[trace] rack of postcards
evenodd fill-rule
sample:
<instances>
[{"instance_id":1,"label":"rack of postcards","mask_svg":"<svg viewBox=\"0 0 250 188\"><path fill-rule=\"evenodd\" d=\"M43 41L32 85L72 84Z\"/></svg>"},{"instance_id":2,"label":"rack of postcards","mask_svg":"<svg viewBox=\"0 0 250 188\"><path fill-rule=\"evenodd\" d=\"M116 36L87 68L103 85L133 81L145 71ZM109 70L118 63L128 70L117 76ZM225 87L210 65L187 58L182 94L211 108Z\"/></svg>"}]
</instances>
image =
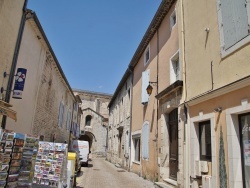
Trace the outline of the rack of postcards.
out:
<instances>
[{"instance_id":1,"label":"rack of postcards","mask_svg":"<svg viewBox=\"0 0 250 188\"><path fill-rule=\"evenodd\" d=\"M37 153L38 145L38 141L39 143L38 137L33 136L25 134L16 133L12 131L0 129L0 184L0 188L16 188L14 187L23 188L28 188L32 187L32 182L34 171L34 165Z\"/></svg>"},{"instance_id":2,"label":"rack of postcards","mask_svg":"<svg viewBox=\"0 0 250 188\"><path fill-rule=\"evenodd\" d=\"M67 144L60 143L46 142L42 142L40 141L37 155L35 165L35 169L33 181L33 187L58 187L62 184L60 183L65 180L64 174L65 176L64 169L66 165L67 167Z\"/></svg>"}]
</instances>

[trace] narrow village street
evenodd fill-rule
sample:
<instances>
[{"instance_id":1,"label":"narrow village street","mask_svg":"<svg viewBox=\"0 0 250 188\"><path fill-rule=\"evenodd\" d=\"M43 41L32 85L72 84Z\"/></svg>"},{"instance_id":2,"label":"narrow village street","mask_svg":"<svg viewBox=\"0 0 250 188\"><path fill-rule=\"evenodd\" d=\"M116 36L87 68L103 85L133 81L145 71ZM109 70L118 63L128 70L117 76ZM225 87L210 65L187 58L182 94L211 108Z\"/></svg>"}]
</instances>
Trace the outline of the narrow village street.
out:
<instances>
[{"instance_id":1,"label":"narrow village street","mask_svg":"<svg viewBox=\"0 0 250 188\"><path fill-rule=\"evenodd\" d=\"M129 172L121 168L118 168L113 164L105 160L105 158L94 158L91 162L90 160L88 167L82 167L80 172L77 178L76 188L155 188L154 183L144 179L136 174L131 172Z\"/></svg>"}]
</instances>

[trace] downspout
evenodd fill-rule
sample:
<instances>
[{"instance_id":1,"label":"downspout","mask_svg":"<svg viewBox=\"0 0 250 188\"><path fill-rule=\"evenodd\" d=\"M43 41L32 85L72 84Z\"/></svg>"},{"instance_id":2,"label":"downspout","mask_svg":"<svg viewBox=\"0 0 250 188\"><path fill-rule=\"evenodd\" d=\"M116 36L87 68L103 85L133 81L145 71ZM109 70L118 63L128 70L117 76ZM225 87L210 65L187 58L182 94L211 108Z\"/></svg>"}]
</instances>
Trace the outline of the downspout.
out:
<instances>
[{"instance_id":1,"label":"downspout","mask_svg":"<svg viewBox=\"0 0 250 188\"><path fill-rule=\"evenodd\" d=\"M14 53L11 67L9 75L9 79L7 85L6 91L5 102L9 103L10 101L11 92L14 79L17 62L18 57L21 43L24 29L26 17L26 13L28 0L25 0L23 8L23 12L22 16L18 33L15 49ZM2 128L5 129L6 125L7 116L3 116L2 123Z\"/></svg>"},{"instance_id":2,"label":"downspout","mask_svg":"<svg viewBox=\"0 0 250 188\"><path fill-rule=\"evenodd\" d=\"M159 105L159 101L157 98L156 101L157 99L156 103L157 107L156 105L156 127L157 131L156 138L156 162L157 166L159 165L158 162L158 156L159 158L158 154L159 148L158 150L159 142L158 144L159 140L158 137L159 133L158 125ZM159 70L159 32L157 28L157 32L157 58L157 74L156 83L157 81L156 88L156 95L158 94L159 84L158 80ZM160 168L156 168L158 169L157 179L160 179L159 174L160 174L159 169Z\"/></svg>"},{"instance_id":3,"label":"downspout","mask_svg":"<svg viewBox=\"0 0 250 188\"><path fill-rule=\"evenodd\" d=\"M133 87L134 73L132 67L129 67L128 69L131 73L131 86L132 84L130 95L130 123L129 138L129 162L128 171L132 170L130 169L131 167L131 145L132 133L131 135L132 127L132 109L133 93Z\"/></svg>"},{"instance_id":4,"label":"downspout","mask_svg":"<svg viewBox=\"0 0 250 188\"><path fill-rule=\"evenodd\" d=\"M183 167L184 175L184 187L190 187L190 183L189 172L190 168L189 163L189 158L190 152L189 143L190 137L189 139L190 132L188 127L187 129L188 123L188 116L189 109L186 103L187 98L187 94L186 69L185 50L185 33L184 28L185 30L184 13L184 4L183 0L180 1L181 11L181 38L182 56L183 65L184 83L184 100L184 112L185 118L183 124L184 122L184 137L183 141L184 149L184 169Z\"/></svg>"}]
</instances>

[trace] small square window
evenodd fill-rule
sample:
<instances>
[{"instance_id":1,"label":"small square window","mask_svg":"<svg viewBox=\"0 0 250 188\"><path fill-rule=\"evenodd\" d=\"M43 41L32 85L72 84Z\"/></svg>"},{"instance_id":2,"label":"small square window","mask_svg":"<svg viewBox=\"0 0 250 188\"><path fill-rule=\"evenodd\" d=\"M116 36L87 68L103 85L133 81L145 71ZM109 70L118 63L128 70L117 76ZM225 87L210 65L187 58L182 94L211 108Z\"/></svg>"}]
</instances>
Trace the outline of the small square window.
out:
<instances>
[{"instance_id":1,"label":"small square window","mask_svg":"<svg viewBox=\"0 0 250 188\"><path fill-rule=\"evenodd\" d=\"M211 139L211 128L210 121L205 121L207 122L203 122L199 123L199 135L200 153L200 159L202 160L211 161L212 157Z\"/></svg>"},{"instance_id":2,"label":"small square window","mask_svg":"<svg viewBox=\"0 0 250 188\"><path fill-rule=\"evenodd\" d=\"M170 82L171 84L178 80L181 80L182 78L181 73L180 66L179 51L178 51L171 57L170 62Z\"/></svg>"},{"instance_id":3,"label":"small square window","mask_svg":"<svg viewBox=\"0 0 250 188\"><path fill-rule=\"evenodd\" d=\"M177 20L176 15L176 11L174 10L170 17L170 27L172 30L172 27L176 24Z\"/></svg>"},{"instance_id":4,"label":"small square window","mask_svg":"<svg viewBox=\"0 0 250 188\"><path fill-rule=\"evenodd\" d=\"M150 47L148 46L145 51L144 56L144 65L145 65L149 62L150 56Z\"/></svg>"}]
</instances>

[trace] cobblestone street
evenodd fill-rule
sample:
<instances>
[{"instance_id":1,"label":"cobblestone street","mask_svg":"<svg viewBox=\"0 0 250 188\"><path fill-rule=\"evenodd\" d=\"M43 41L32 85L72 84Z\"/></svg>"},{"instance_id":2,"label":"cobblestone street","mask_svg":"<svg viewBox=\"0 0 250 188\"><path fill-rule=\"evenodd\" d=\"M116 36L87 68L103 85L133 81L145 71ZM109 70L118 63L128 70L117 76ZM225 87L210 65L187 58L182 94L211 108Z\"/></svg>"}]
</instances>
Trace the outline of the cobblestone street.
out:
<instances>
[{"instance_id":1,"label":"cobblestone street","mask_svg":"<svg viewBox=\"0 0 250 188\"><path fill-rule=\"evenodd\" d=\"M77 178L77 182L76 187L79 188L155 188L154 183L147 180L145 180L137 175L131 172L128 172L122 169L123 168L118 168L113 164L109 162L102 158L96 158L89 162L89 166L87 167L82 167L80 172Z\"/></svg>"}]
</instances>

